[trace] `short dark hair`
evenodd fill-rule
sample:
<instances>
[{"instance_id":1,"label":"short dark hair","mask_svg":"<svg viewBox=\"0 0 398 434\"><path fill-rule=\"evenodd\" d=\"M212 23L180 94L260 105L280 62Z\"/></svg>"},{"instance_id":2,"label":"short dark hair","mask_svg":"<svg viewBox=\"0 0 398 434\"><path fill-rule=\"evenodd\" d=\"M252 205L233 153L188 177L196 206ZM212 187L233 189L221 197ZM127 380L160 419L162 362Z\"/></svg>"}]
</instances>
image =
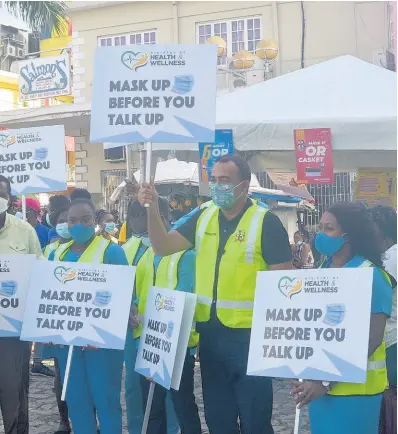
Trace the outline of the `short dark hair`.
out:
<instances>
[{"instance_id":1,"label":"short dark hair","mask_svg":"<svg viewBox=\"0 0 398 434\"><path fill-rule=\"evenodd\" d=\"M6 177L2 175L0 175L0 183L5 183L7 186L7 190L9 195L11 196L11 185L10 180Z\"/></svg>"},{"instance_id":2,"label":"short dark hair","mask_svg":"<svg viewBox=\"0 0 398 434\"><path fill-rule=\"evenodd\" d=\"M231 162L235 164L237 167L242 181L248 181L250 184L251 178L251 170L249 164L242 158L238 156L234 155L226 155L216 160L216 163L227 163Z\"/></svg>"},{"instance_id":3,"label":"short dark hair","mask_svg":"<svg viewBox=\"0 0 398 434\"><path fill-rule=\"evenodd\" d=\"M70 195L70 200L73 201L77 199L84 199L91 200L91 195L88 191L87 189L83 189L77 188L73 190Z\"/></svg>"},{"instance_id":4,"label":"short dark hair","mask_svg":"<svg viewBox=\"0 0 398 434\"><path fill-rule=\"evenodd\" d=\"M76 199L72 201L71 202L69 209L73 207L72 206L80 204L84 204L88 205L91 209L95 219L96 217L96 209L92 201L88 199L79 197L79 198Z\"/></svg>"},{"instance_id":5,"label":"short dark hair","mask_svg":"<svg viewBox=\"0 0 398 434\"><path fill-rule=\"evenodd\" d=\"M70 199L66 196L62 195L54 195L49 198L49 203L50 207L54 210L61 208L69 207L70 203Z\"/></svg>"},{"instance_id":6,"label":"short dark hair","mask_svg":"<svg viewBox=\"0 0 398 434\"><path fill-rule=\"evenodd\" d=\"M388 206L382 206L380 205L370 209L370 211L374 221L384 236L390 238L395 245L397 242L397 213L392 207Z\"/></svg>"}]
</instances>

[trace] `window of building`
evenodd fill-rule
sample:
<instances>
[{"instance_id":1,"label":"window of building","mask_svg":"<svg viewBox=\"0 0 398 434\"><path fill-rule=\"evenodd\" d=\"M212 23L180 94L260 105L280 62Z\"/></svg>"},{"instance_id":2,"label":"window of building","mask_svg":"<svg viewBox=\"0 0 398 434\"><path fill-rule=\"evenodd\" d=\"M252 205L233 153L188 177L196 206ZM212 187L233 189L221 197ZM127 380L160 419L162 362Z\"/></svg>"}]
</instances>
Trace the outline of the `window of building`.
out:
<instances>
[{"instance_id":1,"label":"window of building","mask_svg":"<svg viewBox=\"0 0 398 434\"><path fill-rule=\"evenodd\" d=\"M258 42L262 39L262 22L261 17L251 17L249 18L239 19L220 21L208 23L203 23L197 24L197 43L204 44L209 37L214 36L219 36L227 43L227 51L226 55L218 59L218 65L227 65L227 57L231 57L237 52L241 50L247 50L254 53Z\"/></svg>"},{"instance_id":2,"label":"window of building","mask_svg":"<svg viewBox=\"0 0 398 434\"><path fill-rule=\"evenodd\" d=\"M117 46L132 45L139 44L137 45L146 44L156 44L156 31L148 31L144 32L127 34L112 36L104 36L98 38L98 46L102 47L109 46Z\"/></svg>"}]
</instances>

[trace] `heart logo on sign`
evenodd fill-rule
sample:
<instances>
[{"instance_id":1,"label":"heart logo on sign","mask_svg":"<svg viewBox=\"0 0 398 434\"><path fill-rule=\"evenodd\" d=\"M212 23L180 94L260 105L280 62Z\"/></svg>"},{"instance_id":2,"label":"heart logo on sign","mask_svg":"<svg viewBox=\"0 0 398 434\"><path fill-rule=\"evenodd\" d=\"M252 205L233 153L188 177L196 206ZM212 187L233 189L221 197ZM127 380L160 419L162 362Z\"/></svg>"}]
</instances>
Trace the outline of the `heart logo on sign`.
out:
<instances>
[{"instance_id":1,"label":"heart logo on sign","mask_svg":"<svg viewBox=\"0 0 398 434\"><path fill-rule=\"evenodd\" d=\"M125 66L129 69L136 72L138 68L145 66L148 62L149 57L147 53L141 52L137 52L127 51L122 54L121 59L122 62L124 66Z\"/></svg>"},{"instance_id":2,"label":"heart logo on sign","mask_svg":"<svg viewBox=\"0 0 398 434\"><path fill-rule=\"evenodd\" d=\"M62 266L58 266L54 271L54 277L59 281L64 284L69 281L71 281L75 279L77 275L77 271L71 268L67 268Z\"/></svg>"},{"instance_id":3,"label":"heart logo on sign","mask_svg":"<svg viewBox=\"0 0 398 434\"><path fill-rule=\"evenodd\" d=\"M284 276L279 280L278 287L279 291L286 297L290 299L292 298L292 296L297 294L301 292L302 290L303 285L303 281L300 279L296 278L292 278L292 279L286 276Z\"/></svg>"}]
</instances>

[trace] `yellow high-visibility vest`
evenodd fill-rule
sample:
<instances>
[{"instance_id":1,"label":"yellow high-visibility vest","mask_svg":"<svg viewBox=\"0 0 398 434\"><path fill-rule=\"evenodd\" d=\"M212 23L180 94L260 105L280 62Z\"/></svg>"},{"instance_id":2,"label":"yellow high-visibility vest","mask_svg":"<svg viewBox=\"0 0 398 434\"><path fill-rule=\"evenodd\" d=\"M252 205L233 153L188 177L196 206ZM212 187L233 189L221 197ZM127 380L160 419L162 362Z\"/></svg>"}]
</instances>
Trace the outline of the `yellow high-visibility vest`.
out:
<instances>
[{"instance_id":1,"label":"yellow high-visibility vest","mask_svg":"<svg viewBox=\"0 0 398 434\"><path fill-rule=\"evenodd\" d=\"M197 322L209 322L212 303L215 302L217 315L222 324L231 328L251 328L257 271L266 271L268 267L262 256L261 237L264 218L268 210L257 205L253 200L252 205L246 211L237 226L235 231L228 240L219 264L218 273L216 268L220 234L219 221L219 208L212 203L203 211L197 222L195 247L196 251L196 283L195 287L198 298L195 316ZM213 297L213 289L216 283L217 301ZM215 281L217 273L219 278Z\"/></svg>"},{"instance_id":2,"label":"yellow high-visibility vest","mask_svg":"<svg viewBox=\"0 0 398 434\"><path fill-rule=\"evenodd\" d=\"M181 259L186 251L181 252L162 258L158 266L156 274L155 286L163 288L167 288L175 290L178 284L178 269L179 263ZM197 346L199 341L199 335L196 331L195 327L195 323L193 323L190 334L188 345L189 348L193 348Z\"/></svg>"},{"instance_id":3,"label":"yellow high-visibility vest","mask_svg":"<svg viewBox=\"0 0 398 434\"><path fill-rule=\"evenodd\" d=\"M386 349L384 339L381 345L380 345L368 360L366 382L365 384L345 383L339 383L328 392L329 395L341 396L356 395L375 395L384 392L388 384L387 378L386 359ZM358 267L370 267L374 266L370 261L366 260ZM391 281L387 273L382 270L380 270L390 285L391 285Z\"/></svg>"},{"instance_id":4,"label":"yellow high-visibility vest","mask_svg":"<svg viewBox=\"0 0 398 434\"><path fill-rule=\"evenodd\" d=\"M154 261L155 255L152 248L148 248L145 259L141 261L137 267L137 274L145 273L145 277L142 281L141 287L137 291L137 296L139 296L138 312L142 317L145 313L146 304L149 288L153 285L174 290L176 289L178 282L178 265L185 251L179 252L172 255L161 258L157 270L155 279ZM191 332L188 346L191 348L197 346L199 340L199 336L193 328ZM136 339L141 335L142 325L133 331L133 335Z\"/></svg>"},{"instance_id":5,"label":"yellow high-visibility vest","mask_svg":"<svg viewBox=\"0 0 398 434\"><path fill-rule=\"evenodd\" d=\"M106 250L111 242L110 240L105 239L101 236L96 236L80 257L78 262L95 263L104 264L104 255ZM62 261L66 254L69 250L74 241L71 241L60 245L55 252L54 257L54 261Z\"/></svg>"},{"instance_id":6,"label":"yellow high-visibility vest","mask_svg":"<svg viewBox=\"0 0 398 434\"><path fill-rule=\"evenodd\" d=\"M46 259L48 259L51 253L56 250L59 246L60 245L60 241L58 240L54 242L49 244L46 246L43 254Z\"/></svg>"},{"instance_id":7,"label":"yellow high-visibility vest","mask_svg":"<svg viewBox=\"0 0 398 434\"><path fill-rule=\"evenodd\" d=\"M141 238L136 237L132 236L122 247L125 252L129 265L132 265L139 248L141 243Z\"/></svg>"}]
</instances>

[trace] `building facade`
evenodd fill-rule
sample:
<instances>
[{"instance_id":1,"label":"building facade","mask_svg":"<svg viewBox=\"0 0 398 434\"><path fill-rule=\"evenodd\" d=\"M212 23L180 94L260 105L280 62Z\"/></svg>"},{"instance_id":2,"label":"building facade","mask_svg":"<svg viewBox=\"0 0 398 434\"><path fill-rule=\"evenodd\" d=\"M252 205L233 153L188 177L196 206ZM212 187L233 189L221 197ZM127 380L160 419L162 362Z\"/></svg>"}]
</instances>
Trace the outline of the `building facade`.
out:
<instances>
[{"instance_id":1,"label":"building facade","mask_svg":"<svg viewBox=\"0 0 398 434\"><path fill-rule=\"evenodd\" d=\"M72 2L69 12L73 23L72 42L74 103L91 103L94 52L98 47L137 44L162 44L173 43L188 44L205 43L210 36L220 36L226 41L227 49L226 56L219 59L219 74L218 87L228 91L233 91L234 81L222 79L230 75L229 68L232 57L236 52L243 49L254 52L258 41L262 39L273 39L280 51L272 68L272 76L284 74L342 55L349 54L371 63L376 63L386 67L389 60L389 33L388 2L369 1L365 2L336 1L316 2L274 2L256 1L208 2L180 1L150 2L105 1L101 2ZM101 198L101 186L106 184L106 176L117 172L122 180L126 165L123 150L116 148L114 155L104 155L102 144L88 143L89 129L81 129L76 140L76 185L90 189L99 204ZM254 84L259 78L246 79L246 85ZM265 78L261 73L260 81Z\"/></svg>"}]
</instances>

